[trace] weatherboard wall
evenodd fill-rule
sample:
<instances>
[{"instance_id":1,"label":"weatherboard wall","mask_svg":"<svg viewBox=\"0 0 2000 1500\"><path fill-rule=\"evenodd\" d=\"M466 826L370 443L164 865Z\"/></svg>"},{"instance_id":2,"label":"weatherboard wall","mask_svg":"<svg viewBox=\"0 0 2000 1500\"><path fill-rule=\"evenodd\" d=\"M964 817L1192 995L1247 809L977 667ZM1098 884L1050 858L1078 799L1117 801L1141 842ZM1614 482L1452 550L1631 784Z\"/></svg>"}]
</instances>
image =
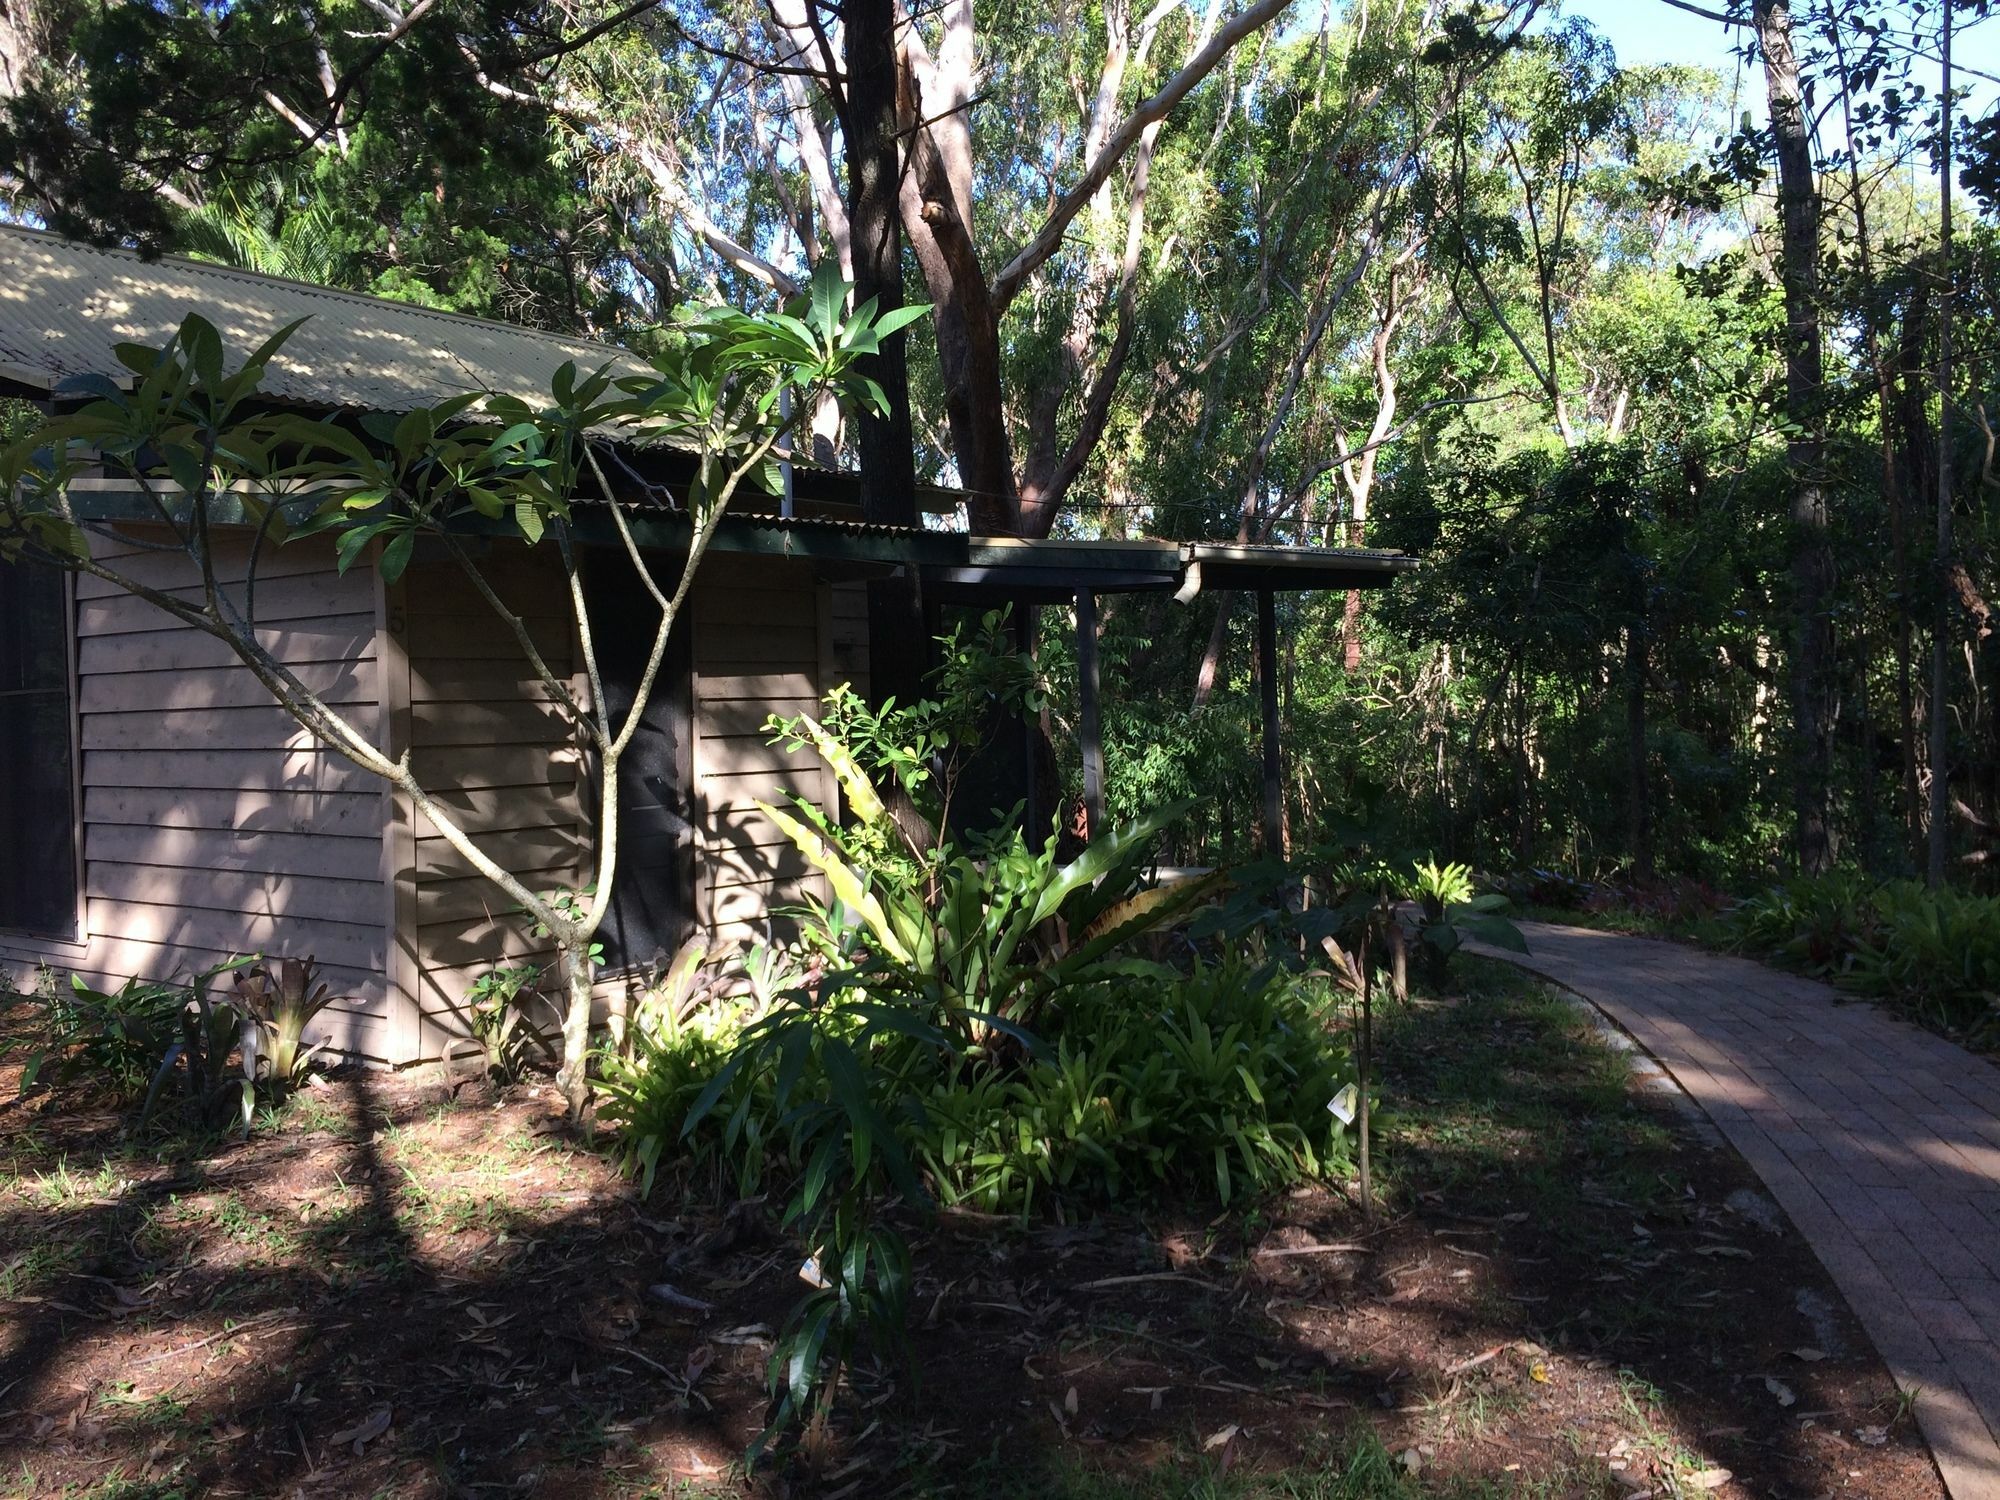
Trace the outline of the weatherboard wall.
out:
<instances>
[{"instance_id":1,"label":"weatherboard wall","mask_svg":"<svg viewBox=\"0 0 2000 1500\"><path fill-rule=\"evenodd\" d=\"M770 714L818 713L821 694L834 682L832 593L805 560L713 554L704 561L691 594L693 633L698 920L715 948L748 946L774 930L782 937L790 926L782 914L809 895L824 897L826 885L757 803L788 807L793 794L832 808L837 798L833 780L813 753L772 745L763 727Z\"/></svg>"},{"instance_id":2,"label":"weatherboard wall","mask_svg":"<svg viewBox=\"0 0 2000 1500\"><path fill-rule=\"evenodd\" d=\"M512 634L454 561L419 559L387 592L386 694L396 753L408 748L418 781L481 849L534 890L575 889L586 883L587 834L575 733ZM449 1038L465 1035L465 993L482 974L506 963L550 964L554 951L503 893L450 846L431 819L400 795L394 801L391 866L394 872L396 991L417 1017L416 1056L436 1057ZM516 547L478 559L482 576L523 623L551 673L575 687L573 633L564 580L551 550Z\"/></svg>"},{"instance_id":3,"label":"weatherboard wall","mask_svg":"<svg viewBox=\"0 0 2000 1500\"><path fill-rule=\"evenodd\" d=\"M322 1022L342 1051L391 1063L437 1056L448 1038L462 1034L465 990L496 964L551 957L524 917L403 797L303 731L224 644L105 583L83 578L77 587L77 716L83 932L71 941L0 934L0 958L18 972L39 962L107 987L133 976L165 980L247 952L317 958L340 1000ZM394 586L369 567L337 572L330 546L301 542L270 552L258 566L259 639L391 756L407 751L421 781L490 854L536 889L583 886L591 841L580 752L570 730L505 628L450 561L419 558ZM823 583L804 559L710 555L690 595L696 920L716 952L787 930L783 912L825 885L757 804L802 796L833 807L838 788L815 756L769 744L766 718L817 710L823 693L844 680L866 687L865 597L857 585ZM548 552L521 549L482 561L498 593L520 613L553 671L584 693L562 575ZM99 542L99 556L148 584L199 594L191 562L132 543ZM220 577L240 589L249 539L219 540Z\"/></svg>"},{"instance_id":4,"label":"weatherboard wall","mask_svg":"<svg viewBox=\"0 0 2000 1500\"><path fill-rule=\"evenodd\" d=\"M300 728L223 643L102 581L85 576L75 580L77 766L80 787L81 933L71 941L0 936L0 957L79 973L103 988L133 977L169 979L244 952L316 957L340 999L325 1021L341 1045L368 1056L388 1056L398 1047L389 1016L382 872L386 800L384 787ZM340 576L330 547L302 544L273 551L261 561L255 599L259 640L364 733L380 730L374 581L366 569ZM198 599L199 575L184 554L152 550L137 530L129 542L97 540L94 554L142 583ZM218 540L218 577L241 601L248 537Z\"/></svg>"}]
</instances>

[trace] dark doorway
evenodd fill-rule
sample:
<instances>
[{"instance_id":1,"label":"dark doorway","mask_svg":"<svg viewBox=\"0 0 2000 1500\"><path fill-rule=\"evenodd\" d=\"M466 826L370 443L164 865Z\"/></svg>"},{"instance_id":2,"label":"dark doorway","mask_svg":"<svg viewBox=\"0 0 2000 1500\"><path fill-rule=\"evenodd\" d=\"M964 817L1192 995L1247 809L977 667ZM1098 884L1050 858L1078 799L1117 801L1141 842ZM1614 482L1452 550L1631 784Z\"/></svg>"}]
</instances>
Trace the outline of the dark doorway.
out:
<instances>
[{"instance_id":1,"label":"dark doorway","mask_svg":"<svg viewBox=\"0 0 2000 1500\"><path fill-rule=\"evenodd\" d=\"M692 680L689 618L685 617L676 626L639 729L619 763L619 849L611 909L599 934L605 968L612 972L642 969L668 959L693 931L695 907L695 842L692 815ZM612 724L622 725L636 694L662 613L627 556L602 550L591 556L587 577L589 615ZM668 561L653 564L662 589L674 587L673 565Z\"/></svg>"}]
</instances>

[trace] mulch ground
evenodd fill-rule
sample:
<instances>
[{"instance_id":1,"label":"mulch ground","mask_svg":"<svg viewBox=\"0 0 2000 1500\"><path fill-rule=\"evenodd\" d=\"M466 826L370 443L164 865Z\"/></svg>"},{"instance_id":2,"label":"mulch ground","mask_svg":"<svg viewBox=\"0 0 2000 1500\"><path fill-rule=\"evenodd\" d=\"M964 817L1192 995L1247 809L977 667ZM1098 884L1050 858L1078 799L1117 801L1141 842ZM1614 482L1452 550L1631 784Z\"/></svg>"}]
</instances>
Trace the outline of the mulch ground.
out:
<instances>
[{"instance_id":1,"label":"mulch ground","mask_svg":"<svg viewBox=\"0 0 2000 1500\"><path fill-rule=\"evenodd\" d=\"M1818 1265L1738 1162L1669 1102L1623 1079L1584 1024L1505 996L1415 1008L1384 1035L1397 1111L1382 1123L1388 1211L1372 1225L1343 1192L1315 1188L1246 1207L1032 1224L951 1216L919 1232L911 1357L859 1370L824 1449L744 1477L740 1458L760 1426L769 1335L798 1291L798 1257L758 1202L722 1205L706 1184L663 1185L647 1200L564 1127L543 1089L449 1095L436 1080L350 1072L308 1092L250 1141L179 1156L122 1140L123 1119L70 1094L0 1109L0 1494L88 1496L853 1495L1088 1495L1299 1492L1329 1494L1713 1495L1940 1500L1943 1492L1903 1401ZM1553 1068L1594 1089L1616 1075L1618 1130L1524 1126L1516 1108L1569 1108L1532 1070ZM1470 1108L1466 1068L1501 1092Z\"/></svg>"}]
</instances>

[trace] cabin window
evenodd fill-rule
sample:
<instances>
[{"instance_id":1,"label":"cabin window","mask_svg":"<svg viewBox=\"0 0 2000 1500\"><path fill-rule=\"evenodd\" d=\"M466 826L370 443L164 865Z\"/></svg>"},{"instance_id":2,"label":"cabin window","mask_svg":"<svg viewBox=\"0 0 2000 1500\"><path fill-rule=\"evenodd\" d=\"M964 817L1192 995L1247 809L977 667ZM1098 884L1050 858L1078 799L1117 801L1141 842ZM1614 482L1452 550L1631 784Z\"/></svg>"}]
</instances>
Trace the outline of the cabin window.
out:
<instances>
[{"instance_id":1,"label":"cabin window","mask_svg":"<svg viewBox=\"0 0 2000 1500\"><path fill-rule=\"evenodd\" d=\"M0 563L0 928L73 939L77 925L77 884L68 591L65 576L46 568Z\"/></svg>"}]
</instances>

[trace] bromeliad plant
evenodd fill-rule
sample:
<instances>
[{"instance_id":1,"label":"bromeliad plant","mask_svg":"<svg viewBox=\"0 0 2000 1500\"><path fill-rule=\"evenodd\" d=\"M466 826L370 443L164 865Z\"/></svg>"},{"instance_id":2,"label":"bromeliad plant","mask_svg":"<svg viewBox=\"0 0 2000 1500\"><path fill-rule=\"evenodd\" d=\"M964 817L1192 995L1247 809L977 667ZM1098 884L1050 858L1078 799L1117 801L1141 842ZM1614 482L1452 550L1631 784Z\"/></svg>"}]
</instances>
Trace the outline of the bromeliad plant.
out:
<instances>
[{"instance_id":1,"label":"bromeliad plant","mask_svg":"<svg viewBox=\"0 0 2000 1500\"><path fill-rule=\"evenodd\" d=\"M305 1029L335 1000L329 985L319 980L316 960L287 958L256 965L234 976L234 1011L239 1021L243 1076L255 1085L262 1085L278 1103L303 1083L316 1057L331 1044L330 1039L308 1040Z\"/></svg>"},{"instance_id":2,"label":"bromeliad plant","mask_svg":"<svg viewBox=\"0 0 2000 1500\"><path fill-rule=\"evenodd\" d=\"M1169 970L1129 951L1136 941L1181 917L1220 885L1220 876L1145 887L1140 879L1159 835L1186 812L1188 803L1175 804L1103 832L1073 861L1058 861L1054 838L1033 847L1011 817L996 831L957 842L948 832L959 773L993 714L1035 711L1042 690L1031 661L1013 648L998 612L969 640L956 632L941 638L942 663L932 680L937 694L907 708L866 711L844 689L830 696L825 719L804 715L770 721L775 742L815 748L842 786L844 819L837 819L806 798L794 798L794 812L759 804L827 881L832 900L815 904L805 935L831 971L847 973L875 997L905 1004L961 1047L984 1050L1002 1035L1035 1028L1052 995L1117 975L1171 979ZM891 779L890 796L878 789L877 775Z\"/></svg>"}]
</instances>

